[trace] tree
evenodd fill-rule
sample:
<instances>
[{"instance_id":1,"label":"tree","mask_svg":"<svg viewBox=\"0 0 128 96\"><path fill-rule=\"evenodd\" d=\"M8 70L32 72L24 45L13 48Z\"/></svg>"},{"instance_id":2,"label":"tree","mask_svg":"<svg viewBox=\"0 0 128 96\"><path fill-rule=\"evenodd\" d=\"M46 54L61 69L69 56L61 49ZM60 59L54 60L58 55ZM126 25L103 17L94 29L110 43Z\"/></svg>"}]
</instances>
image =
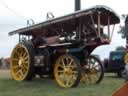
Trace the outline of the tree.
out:
<instances>
[{"instance_id":1,"label":"tree","mask_svg":"<svg viewBox=\"0 0 128 96\"><path fill-rule=\"evenodd\" d=\"M128 35L128 31L127 33L128 30L125 29L128 29L124 26L120 26L120 30L118 31L119 35L120 33L122 38L126 38Z\"/></svg>"},{"instance_id":2,"label":"tree","mask_svg":"<svg viewBox=\"0 0 128 96\"><path fill-rule=\"evenodd\" d=\"M117 32L122 35L122 38L124 38L128 37L128 15L122 15L122 17L124 20L124 25L122 26L120 26L120 30Z\"/></svg>"},{"instance_id":3,"label":"tree","mask_svg":"<svg viewBox=\"0 0 128 96\"><path fill-rule=\"evenodd\" d=\"M125 20L124 24L125 22L124 26L120 26L120 30L117 32L122 35L122 38L126 38L126 47L128 50L128 15L123 15L123 19L125 19Z\"/></svg>"}]
</instances>

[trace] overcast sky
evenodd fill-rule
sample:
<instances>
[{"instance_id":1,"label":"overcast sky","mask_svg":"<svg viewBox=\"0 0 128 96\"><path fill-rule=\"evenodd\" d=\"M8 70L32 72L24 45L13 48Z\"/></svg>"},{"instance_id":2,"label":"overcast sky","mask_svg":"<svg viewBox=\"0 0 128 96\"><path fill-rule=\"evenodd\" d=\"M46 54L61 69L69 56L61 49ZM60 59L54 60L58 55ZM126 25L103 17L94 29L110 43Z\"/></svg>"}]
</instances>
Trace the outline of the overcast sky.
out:
<instances>
[{"instance_id":1,"label":"overcast sky","mask_svg":"<svg viewBox=\"0 0 128 96\"><path fill-rule=\"evenodd\" d=\"M18 42L17 36L8 36L8 32L12 31L19 28L26 26L26 20L29 19L33 19L36 23L41 22L46 20L46 13L50 11L51 12L53 13L55 17L61 16L66 14L73 13L74 11L74 0L0 0L0 57L9 57L11 52L13 48ZM121 14L127 14L128 12L128 4L126 0L81 0L82 8L80 9L84 9L97 5L104 5L109 7L113 9L117 13L121 16ZM99 54L102 58L107 57L108 57L109 51L113 50L118 46L125 46L125 40L122 40L121 37L117 32L119 29L119 24L116 28L115 26L114 36L110 45L106 45L98 48L94 51L95 54Z\"/></svg>"}]
</instances>

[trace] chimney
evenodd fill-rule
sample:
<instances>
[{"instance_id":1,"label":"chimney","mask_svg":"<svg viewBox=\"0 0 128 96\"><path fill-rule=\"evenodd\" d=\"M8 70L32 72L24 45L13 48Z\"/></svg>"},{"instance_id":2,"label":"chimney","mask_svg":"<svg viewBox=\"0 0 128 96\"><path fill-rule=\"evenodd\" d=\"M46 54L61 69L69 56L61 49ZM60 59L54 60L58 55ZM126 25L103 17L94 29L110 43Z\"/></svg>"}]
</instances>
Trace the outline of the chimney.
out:
<instances>
[{"instance_id":1,"label":"chimney","mask_svg":"<svg viewBox=\"0 0 128 96\"><path fill-rule=\"evenodd\" d=\"M75 11L76 11L80 10L81 6L81 1L79 0L75 0Z\"/></svg>"}]
</instances>

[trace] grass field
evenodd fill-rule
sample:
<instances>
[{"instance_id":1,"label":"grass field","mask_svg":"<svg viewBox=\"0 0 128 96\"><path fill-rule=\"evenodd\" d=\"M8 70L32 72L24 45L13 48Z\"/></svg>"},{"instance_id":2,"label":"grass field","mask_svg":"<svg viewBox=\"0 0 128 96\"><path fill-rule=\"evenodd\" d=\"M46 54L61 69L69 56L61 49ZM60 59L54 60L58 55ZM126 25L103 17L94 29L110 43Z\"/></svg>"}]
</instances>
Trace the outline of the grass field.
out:
<instances>
[{"instance_id":1,"label":"grass field","mask_svg":"<svg viewBox=\"0 0 128 96\"><path fill-rule=\"evenodd\" d=\"M74 88L65 89L58 86L55 81L47 78L43 79L34 79L33 81L29 82L19 82L12 80L10 76L9 71L5 70L0 70L0 96L111 96L111 94L121 86L124 84L124 80L117 78L116 77L114 74L106 74L105 78L104 79L101 83L97 85L93 85L89 86L88 85L80 84L78 87Z\"/></svg>"}]
</instances>

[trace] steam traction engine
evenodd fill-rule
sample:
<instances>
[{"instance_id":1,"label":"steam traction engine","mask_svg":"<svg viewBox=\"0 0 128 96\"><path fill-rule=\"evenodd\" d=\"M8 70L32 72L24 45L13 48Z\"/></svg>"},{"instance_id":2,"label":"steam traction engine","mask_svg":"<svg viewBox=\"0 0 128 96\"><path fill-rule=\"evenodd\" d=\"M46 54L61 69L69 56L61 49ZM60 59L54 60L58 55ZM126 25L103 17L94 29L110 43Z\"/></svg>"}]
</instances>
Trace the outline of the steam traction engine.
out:
<instances>
[{"instance_id":1,"label":"steam traction engine","mask_svg":"<svg viewBox=\"0 0 128 96\"><path fill-rule=\"evenodd\" d=\"M30 80L36 76L37 74L41 76L46 75L54 77L58 84L62 87L67 87L65 88L73 87L77 86L81 80L81 82L82 82L94 84L95 83L99 83L102 79L104 74L102 65L100 61L97 57L93 56L90 55L93 50L97 47L101 45L109 44L111 40L113 32L110 32L114 30L114 27L111 27L120 22L119 18L118 17L114 11L107 7L103 6L96 6L85 10L81 10L71 14L63 16L64 17L53 18L41 23L32 25L32 26L27 27L19 29L15 31L9 33L9 35L13 35L18 34L19 36L19 42L14 48L11 55L10 64L10 68L13 79L18 81L29 80Z\"/></svg>"}]
</instances>

